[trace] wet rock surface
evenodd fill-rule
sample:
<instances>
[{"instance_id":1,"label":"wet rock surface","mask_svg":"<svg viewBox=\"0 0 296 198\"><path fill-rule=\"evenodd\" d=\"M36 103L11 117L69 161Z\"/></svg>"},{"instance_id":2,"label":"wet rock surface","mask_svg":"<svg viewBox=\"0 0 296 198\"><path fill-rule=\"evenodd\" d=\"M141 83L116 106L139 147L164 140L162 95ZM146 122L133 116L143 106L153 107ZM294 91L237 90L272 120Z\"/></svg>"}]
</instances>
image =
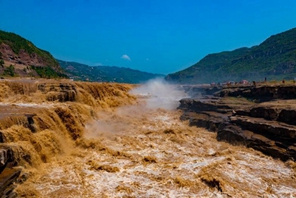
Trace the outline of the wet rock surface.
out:
<instances>
[{"instance_id":1,"label":"wet rock surface","mask_svg":"<svg viewBox=\"0 0 296 198\"><path fill-rule=\"evenodd\" d=\"M17 197L17 195L14 191L15 187L16 187L14 183L16 182L21 172L21 169L13 168L7 168L1 173L0 178L0 196L3 197L7 197L11 198L13 197Z\"/></svg>"},{"instance_id":2,"label":"wet rock surface","mask_svg":"<svg viewBox=\"0 0 296 198\"><path fill-rule=\"evenodd\" d=\"M10 162L13 162L14 158L12 149L6 146L3 145L5 144L1 144L0 147L0 173L4 172L3 171Z\"/></svg>"},{"instance_id":3,"label":"wet rock surface","mask_svg":"<svg viewBox=\"0 0 296 198\"><path fill-rule=\"evenodd\" d=\"M223 87L216 88L210 87L204 87L192 88L186 87L188 93L194 97L180 100L179 108L184 112L180 120L189 120L190 125L194 126L203 127L211 131L217 132L217 139L221 141L226 141L235 144L242 144L260 151L265 154L285 161L290 159L295 161L296 157L295 147L296 143L296 103L295 86L265 86Z\"/></svg>"},{"instance_id":4,"label":"wet rock surface","mask_svg":"<svg viewBox=\"0 0 296 198\"><path fill-rule=\"evenodd\" d=\"M11 148L1 143L0 148L0 197L16 197L16 193L14 192L15 186L16 188L15 184L21 172L21 169L17 168L12 168L10 167L14 160L14 154Z\"/></svg>"}]
</instances>

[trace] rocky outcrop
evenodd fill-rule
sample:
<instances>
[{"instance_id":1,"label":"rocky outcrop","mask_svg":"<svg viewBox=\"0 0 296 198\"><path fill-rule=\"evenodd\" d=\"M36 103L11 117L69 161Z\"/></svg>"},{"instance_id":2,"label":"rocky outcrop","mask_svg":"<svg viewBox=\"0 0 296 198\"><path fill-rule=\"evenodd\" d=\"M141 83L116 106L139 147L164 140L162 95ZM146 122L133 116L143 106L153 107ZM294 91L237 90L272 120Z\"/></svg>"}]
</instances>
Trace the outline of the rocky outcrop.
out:
<instances>
[{"instance_id":1,"label":"rocky outcrop","mask_svg":"<svg viewBox=\"0 0 296 198\"><path fill-rule=\"evenodd\" d=\"M2 144L0 146L0 197L16 197L16 193L14 192L15 186L16 188L15 184L21 172L21 169L17 168L12 168L10 167L11 165L14 161L14 154L11 148Z\"/></svg>"},{"instance_id":2,"label":"rocky outcrop","mask_svg":"<svg viewBox=\"0 0 296 198\"><path fill-rule=\"evenodd\" d=\"M285 161L289 159L296 160L296 100L284 100L287 99L296 98L294 91L296 87L292 86L274 86L270 87L266 86L263 87L238 87L230 88L228 87L222 88L217 92L213 93L214 96L203 95L199 98L194 99L190 98L180 100L179 110L181 108L184 112L180 119L185 120L189 120L190 125L202 127L206 128L217 133L217 140L226 141L235 144L242 144L260 151L275 158ZM202 92L207 94L207 91Z\"/></svg>"},{"instance_id":3,"label":"rocky outcrop","mask_svg":"<svg viewBox=\"0 0 296 198\"><path fill-rule=\"evenodd\" d=\"M35 53L30 54L24 50L19 50L21 51L17 54L14 53L10 46L4 43L1 43L0 46L0 51L2 54L2 56L3 60L8 61L12 63L25 65L28 66L34 65L39 66L47 66L48 64L49 63L45 60L40 56L39 56Z\"/></svg>"},{"instance_id":4,"label":"rocky outcrop","mask_svg":"<svg viewBox=\"0 0 296 198\"><path fill-rule=\"evenodd\" d=\"M255 86L235 87L231 87L222 89L214 94L217 96L222 97L228 96L233 97L243 97L255 100L258 100L258 102L269 101L273 99L295 99L296 97L296 86L294 85L290 85L282 86L284 85L278 86L273 86L264 85L260 86Z\"/></svg>"},{"instance_id":5,"label":"rocky outcrop","mask_svg":"<svg viewBox=\"0 0 296 198\"><path fill-rule=\"evenodd\" d=\"M21 169L13 168L9 169L7 168L1 173L0 178L0 196L3 197L12 198L17 197L17 195L14 191L14 190L16 187L15 183L16 183L19 176L21 172Z\"/></svg>"},{"instance_id":6,"label":"rocky outcrop","mask_svg":"<svg viewBox=\"0 0 296 198\"><path fill-rule=\"evenodd\" d=\"M9 163L14 161L14 157L12 149L9 147L7 147L2 144L0 146L0 173L2 173L5 168L6 168Z\"/></svg>"}]
</instances>

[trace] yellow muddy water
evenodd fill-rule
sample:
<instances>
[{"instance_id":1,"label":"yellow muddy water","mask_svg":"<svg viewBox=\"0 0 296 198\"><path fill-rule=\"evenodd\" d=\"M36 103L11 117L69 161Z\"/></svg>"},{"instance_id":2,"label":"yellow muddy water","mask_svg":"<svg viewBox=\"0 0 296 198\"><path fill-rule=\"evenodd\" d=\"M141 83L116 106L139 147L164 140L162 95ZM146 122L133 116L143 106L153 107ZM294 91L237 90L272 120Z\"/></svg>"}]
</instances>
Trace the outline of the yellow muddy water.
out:
<instances>
[{"instance_id":1,"label":"yellow muddy water","mask_svg":"<svg viewBox=\"0 0 296 198\"><path fill-rule=\"evenodd\" d=\"M171 90L153 84L153 88L160 91L157 96L153 95L151 90L145 95L138 96L138 103L132 102L134 98L125 94L130 89L117 85L97 85L96 89L90 85L79 84L82 93L76 102L69 103L43 102L43 94L38 104L32 103L29 95L17 95L21 100L13 100L14 104L8 111L15 112L25 111L36 113L34 120L37 132L33 133L21 123L10 127L0 122L0 127L9 145L20 153L17 157L20 165L24 167L21 180L25 181L17 186L17 192L20 197L83 197L183 197L296 197L296 166L294 162L282 162L266 156L257 151L240 146L233 146L227 143L216 141L216 134L202 128L190 127L187 122L183 122L178 119L182 113L174 108L179 104L176 100L173 106L169 105L172 100L168 95L179 95ZM2 99L1 104L7 113L9 100ZM96 93L104 87L109 87L105 93ZM110 89L115 93L110 95ZM86 102L90 97L92 102ZM10 89L3 85L4 89Z\"/></svg>"},{"instance_id":2,"label":"yellow muddy water","mask_svg":"<svg viewBox=\"0 0 296 198\"><path fill-rule=\"evenodd\" d=\"M135 106L122 107L113 112L101 112L96 120L86 126L84 137L65 155L60 156L48 163L42 164L23 185L19 190L37 197L291 197L296 196L295 171L292 167L293 163L284 163L265 156L259 152L240 146L232 146L223 142L219 142L215 139L216 134L201 128L189 127L188 123L179 121L180 112L175 110L149 109L139 104Z\"/></svg>"}]
</instances>

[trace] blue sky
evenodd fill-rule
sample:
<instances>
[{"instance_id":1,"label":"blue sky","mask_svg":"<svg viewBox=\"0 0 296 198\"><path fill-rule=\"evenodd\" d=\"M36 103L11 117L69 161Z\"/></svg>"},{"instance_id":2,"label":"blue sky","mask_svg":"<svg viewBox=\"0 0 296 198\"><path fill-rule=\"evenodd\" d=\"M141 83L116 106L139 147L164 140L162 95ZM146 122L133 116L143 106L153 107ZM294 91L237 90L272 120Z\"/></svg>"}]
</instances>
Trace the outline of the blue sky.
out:
<instances>
[{"instance_id":1,"label":"blue sky","mask_svg":"<svg viewBox=\"0 0 296 198\"><path fill-rule=\"evenodd\" d=\"M31 41L38 47L48 51L56 58L68 61L74 61L90 65L101 65L127 67L149 72L166 74L175 72L186 68L197 62L207 54L234 49L241 47L249 47L259 44L270 36L287 30L296 27L296 0L286 0L279 1L271 0L207 0L153 0L149 1L139 0L73 0L69 1L57 0L0 0L0 29L5 31L14 32Z\"/></svg>"}]
</instances>

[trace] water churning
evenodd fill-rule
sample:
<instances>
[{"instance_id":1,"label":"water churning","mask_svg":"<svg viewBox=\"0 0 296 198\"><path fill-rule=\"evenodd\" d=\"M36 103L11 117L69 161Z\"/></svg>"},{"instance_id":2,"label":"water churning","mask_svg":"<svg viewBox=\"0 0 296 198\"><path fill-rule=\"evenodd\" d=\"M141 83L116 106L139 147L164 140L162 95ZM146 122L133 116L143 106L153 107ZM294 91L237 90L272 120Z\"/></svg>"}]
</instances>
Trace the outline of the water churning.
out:
<instances>
[{"instance_id":1,"label":"water churning","mask_svg":"<svg viewBox=\"0 0 296 198\"><path fill-rule=\"evenodd\" d=\"M23 172L28 179L18 186L17 192L23 197L291 197L296 196L295 171L295 162L284 163L266 156L257 151L240 146L233 146L227 143L216 141L216 134L201 128L191 127L187 123L179 120L181 113L175 109L178 105L178 100L187 96L173 86L158 80L137 87L128 92L132 87L123 89L114 85L104 84L98 90L108 87L108 93L112 86L113 94L96 94L96 89L87 84L88 89L83 89L91 98L91 102L84 102L87 98L85 93L84 97L71 102L51 102L45 107L26 106L25 108L35 108L36 117L34 117L37 132L33 134L23 124L2 129L8 139L6 143L15 145L19 149L23 149L23 153L31 157L24 158L20 164L25 167ZM28 98L28 94L25 101L29 104Z\"/></svg>"}]
</instances>

